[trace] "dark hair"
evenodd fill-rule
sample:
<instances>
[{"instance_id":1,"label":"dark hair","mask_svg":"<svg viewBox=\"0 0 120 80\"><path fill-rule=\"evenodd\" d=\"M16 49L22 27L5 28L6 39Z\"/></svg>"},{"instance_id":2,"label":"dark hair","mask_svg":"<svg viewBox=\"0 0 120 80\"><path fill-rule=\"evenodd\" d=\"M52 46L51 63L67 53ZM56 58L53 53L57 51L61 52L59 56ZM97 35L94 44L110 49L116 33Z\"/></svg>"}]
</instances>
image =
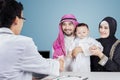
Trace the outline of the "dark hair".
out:
<instances>
[{"instance_id":1,"label":"dark hair","mask_svg":"<svg viewBox=\"0 0 120 80\"><path fill-rule=\"evenodd\" d=\"M85 26L89 29L88 25L84 23L80 23L76 26L75 31L76 32L77 27Z\"/></svg>"},{"instance_id":2,"label":"dark hair","mask_svg":"<svg viewBox=\"0 0 120 80\"><path fill-rule=\"evenodd\" d=\"M23 5L19 2L18 2L15 0L0 0L0 28L3 27L5 27L10 28L12 24L16 17L17 15L20 19L21 17L21 13L23 9Z\"/></svg>"}]
</instances>

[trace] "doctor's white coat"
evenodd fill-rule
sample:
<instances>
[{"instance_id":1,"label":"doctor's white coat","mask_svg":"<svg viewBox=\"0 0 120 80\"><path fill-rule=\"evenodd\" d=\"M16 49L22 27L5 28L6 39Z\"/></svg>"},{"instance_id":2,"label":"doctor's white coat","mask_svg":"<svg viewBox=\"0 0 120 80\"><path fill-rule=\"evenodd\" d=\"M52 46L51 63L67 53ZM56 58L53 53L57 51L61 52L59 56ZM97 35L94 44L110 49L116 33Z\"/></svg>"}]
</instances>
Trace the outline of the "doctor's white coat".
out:
<instances>
[{"instance_id":1,"label":"doctor's white coat","mask_svg":"<svg viewBox=\"0 0 120 80\"><path fill-rule=\"evenodd\" d=\"M0 80L32 80L32 72L45 74L58 75L59 75L59 62L55 60L51 59L46 59L44 58L38 53L37 48L34 43L32 39L31 38L19 35L14 35L13 33L10 29L6 28L0 28Z\"/></svg>"}]
</instances>

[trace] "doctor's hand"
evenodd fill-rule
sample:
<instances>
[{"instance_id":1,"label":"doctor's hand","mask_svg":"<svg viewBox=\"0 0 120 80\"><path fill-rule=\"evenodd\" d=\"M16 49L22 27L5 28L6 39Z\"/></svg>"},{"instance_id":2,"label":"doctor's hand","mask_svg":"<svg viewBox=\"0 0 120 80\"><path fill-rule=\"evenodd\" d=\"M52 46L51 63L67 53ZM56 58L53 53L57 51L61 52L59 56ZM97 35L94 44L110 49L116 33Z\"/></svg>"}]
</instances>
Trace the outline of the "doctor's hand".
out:
<instances>
[{"instance_id":1,"label":"doctor's hand","mask_svg":"<svg viewBox=\"0 0 120 80\"><path fill-rule=\"evenodd\" d=\"M60 67L60 72L64 71L64 59L62 58L59 59Z\"/></svg>"},{"instance_id":2,"label":"doctor's hand","mask_svg":"<svg viewBox=\"0 0 120 80\"><path fill-rule=\"evenodd\" d=\"M75 58L76 58L76 57L78 54L83 52L81 47L75 47L72 52L72 57Z\"/></svg>"},{"instance_id":3,"label":"doctor's hand","mask_svg":"<svg viewBox=\"0 0 120 80\"><path fill-rule=\"evenodd\" d=\"M92 55L97 56L101 59L104 54L102 52L99 48L100 47L98 47L94 45L89 48L89 49L92 54Z\"/></svg>"}]
</instances>

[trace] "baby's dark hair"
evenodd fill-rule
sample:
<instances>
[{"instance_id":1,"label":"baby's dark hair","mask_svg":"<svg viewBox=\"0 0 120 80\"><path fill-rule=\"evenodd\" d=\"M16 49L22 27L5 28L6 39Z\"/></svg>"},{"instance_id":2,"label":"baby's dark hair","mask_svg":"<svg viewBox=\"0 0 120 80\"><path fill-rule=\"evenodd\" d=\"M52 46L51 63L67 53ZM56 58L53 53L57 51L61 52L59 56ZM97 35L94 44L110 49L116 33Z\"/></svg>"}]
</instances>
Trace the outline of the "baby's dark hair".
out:
<instances>
[{"instance_id":1,"label":"baby's dark hair","mask_svg":"<svg viewBox=\"0 0 120 80\"><path fill-rule=\"evenodd\" d=\"M75 31L76 32L77 27L85 26L89 29L88 25L85 23L80 23L76 26Z\"/></svg>"},{"instance_id":2,"label":"baby's dark hair","mask_svg":"<svg viewBox=\"0 0 120 80\"><path fill-rule=\"evenodd\" d=\"M19 2L18 2L15 0L0 0L0 28L3 27L5 27L10 28L16 17L16 16L20 18L21 18L21 13L23 9L23 5Z\"/></svg>"}]
</instances>

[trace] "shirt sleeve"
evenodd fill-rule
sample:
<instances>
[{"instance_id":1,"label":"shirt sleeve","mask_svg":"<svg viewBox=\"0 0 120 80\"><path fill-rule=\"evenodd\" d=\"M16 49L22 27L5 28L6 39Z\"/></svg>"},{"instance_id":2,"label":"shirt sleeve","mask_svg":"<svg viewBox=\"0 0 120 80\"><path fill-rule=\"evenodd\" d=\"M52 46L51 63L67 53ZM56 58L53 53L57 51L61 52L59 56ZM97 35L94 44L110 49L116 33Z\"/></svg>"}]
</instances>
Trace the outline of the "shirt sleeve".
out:
<instances>
[{"instance_id":1,"label":"shirt sleeve","mask_svg":"<svg viewBox=\"0 0 120 80\"><path fill-rule=\"evenodd\" d=\"M103 51L103 45L102 47L101 43L94 39L91 39L91 43L93 44L90 45L97 45L95 46L99 47L100 50Z\"/></svg>"},{"instance_id":2,"label":"shirt sleeve","mask_svg":"<svg viewBox=\"0 0 120 80\"><path fill-rule=\"evenodd\" d=\"M101 59L98 63L102 66L103 66L107 63L108 59L108 57L104 55L103 56Z\"/></svg>"},{"instance_id":3,"label":"shirt sleeve","mask_svg":"<svg viewBox=\"0 0 120 80\"><path fill-rule=\"evenodd\" d=\"M24 71L32 72L46 74L55 75L59 75L59 67L60 65L58 61L56 60L50 59L46 59L41 56L38 52L37 48L34 43L32 39L28 39L25 43L25 48L23 52L23 54L21 58L21 69Z\"/></svg>"},{"instance_id":4,"label":"shirt sleeve","mask_svg":"<svg viewBox=\"0 0 120 80\"><path fill-rule=\"evenodd\" d=\"M90 47L94 45L97 45L95 46L99 47L100 50L103 51L103 48L100 42L99 42L93 38L90 37L86 40L87 41L80 45L82 48L83 52L85 56L91 56L92 55L89 50Z\"/></svg>"},{"instance_id":5,"label":"shirt sleeve","mask_svg":"<svg viewBox=\"0 0 120 80\"><path fill-rule=\"evenodd\" d=\"M103 57L99 62L100 65L104 66L107 70L112 71L120 71L120 44L116 47L112 60L106 56ZM100 62L101 62L101 63L100 64ZM104 64L101 64L102 63Z\"/></svg>"}]
</instances>

